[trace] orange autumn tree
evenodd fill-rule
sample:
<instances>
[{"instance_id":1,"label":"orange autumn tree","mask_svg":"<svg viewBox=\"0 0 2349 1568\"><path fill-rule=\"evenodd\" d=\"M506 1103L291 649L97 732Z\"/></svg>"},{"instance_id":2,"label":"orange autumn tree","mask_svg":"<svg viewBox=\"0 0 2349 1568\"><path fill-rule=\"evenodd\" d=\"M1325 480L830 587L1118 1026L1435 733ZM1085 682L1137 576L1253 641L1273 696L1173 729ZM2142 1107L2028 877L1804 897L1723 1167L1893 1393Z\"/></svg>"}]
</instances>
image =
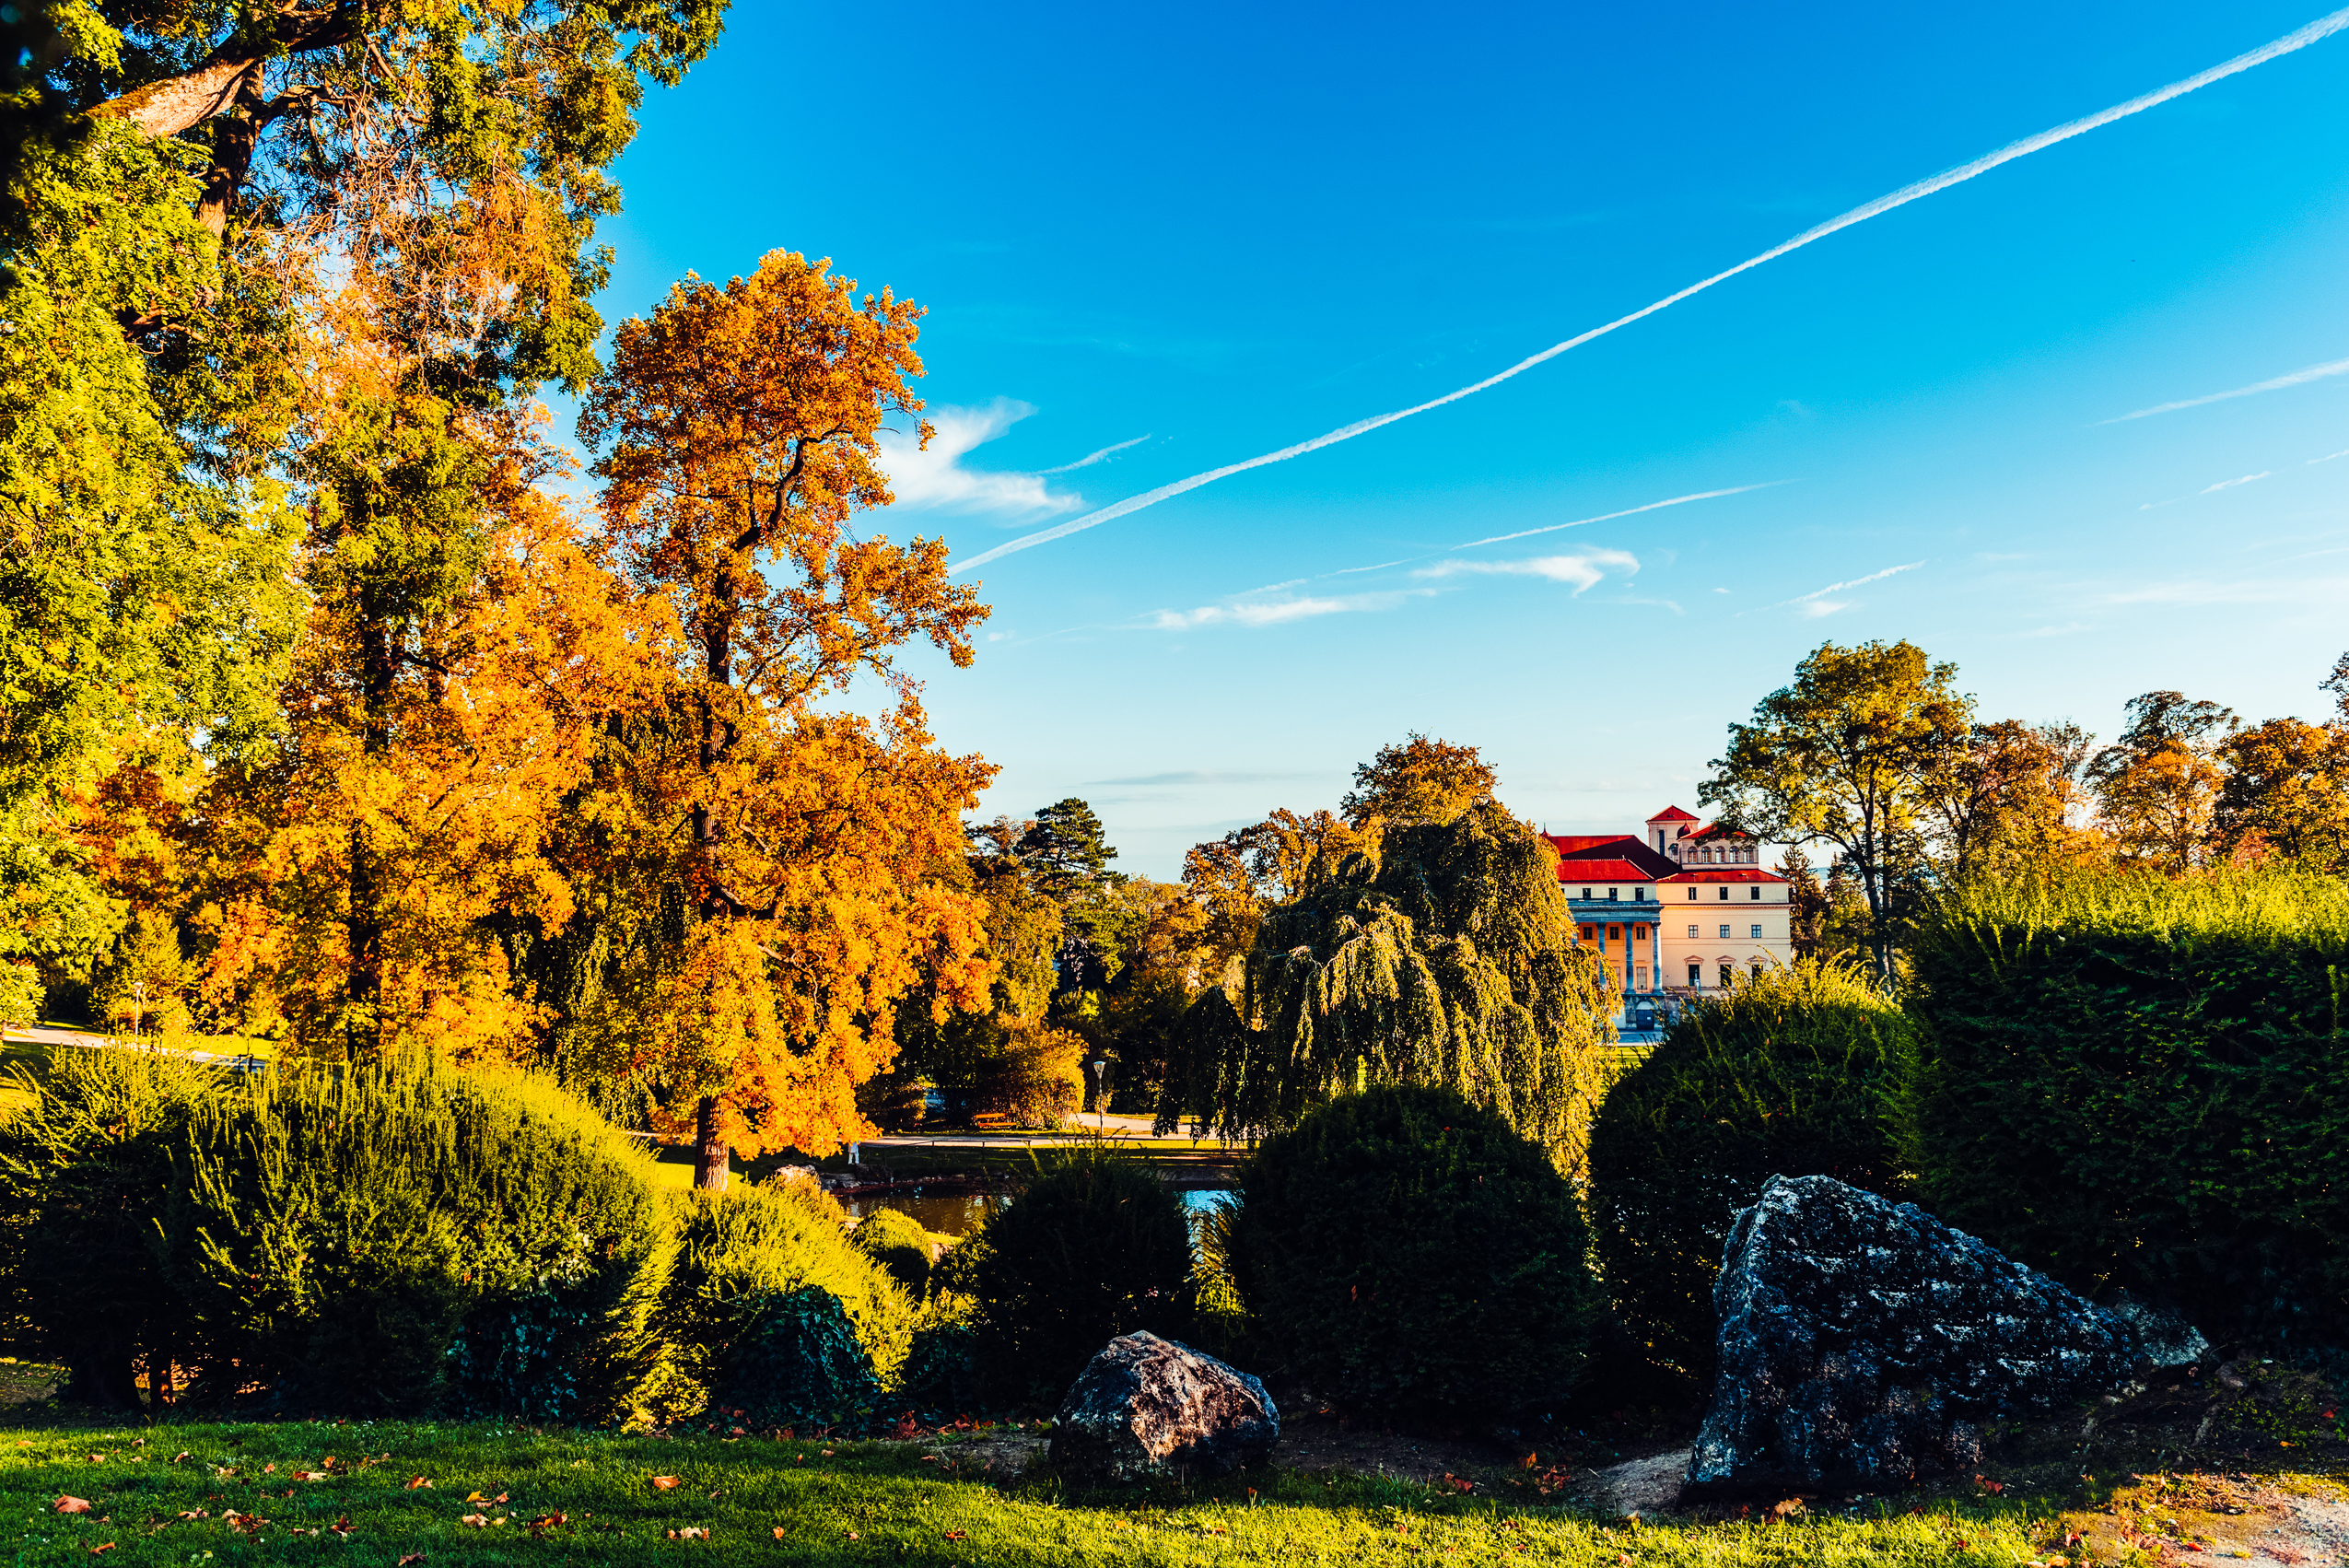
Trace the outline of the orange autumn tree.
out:
<instances>
[{"instance_id":1,"label":"orange autumn tree","mask_svg":"<svg viewBox=\"0 0 2349 1568\"><path fill-rule=\"evenodd\" d=\"M895 662L899 649L925 640L964 666L983 608L970 587L948 583L943 542L857 537L848 525L859 511L891 500L875 435L893 413L930 435L909 390L920 310L887 293L863 296L823 263L779 251L722 288L689 276L649 318L626 322L578 427L602 457L602 509L619 566L641 591L672 606L684 645L659 708L613 729L607 840L633 844L635 939L612 995L606 1036L655 1086L649 1112L663 1130L693 1132L699 1187L723 1189L731 1149L825 1151L867 1130L853 1092L890 1062L897 1001L927 977L939 1010L983 1002L980 908L933 873L962 848L961 817L992 771L980 758L948 756L929 735L918 686ZM841 703L859 682L885 696L876 715Z\"/></svg>"}]
</instances>

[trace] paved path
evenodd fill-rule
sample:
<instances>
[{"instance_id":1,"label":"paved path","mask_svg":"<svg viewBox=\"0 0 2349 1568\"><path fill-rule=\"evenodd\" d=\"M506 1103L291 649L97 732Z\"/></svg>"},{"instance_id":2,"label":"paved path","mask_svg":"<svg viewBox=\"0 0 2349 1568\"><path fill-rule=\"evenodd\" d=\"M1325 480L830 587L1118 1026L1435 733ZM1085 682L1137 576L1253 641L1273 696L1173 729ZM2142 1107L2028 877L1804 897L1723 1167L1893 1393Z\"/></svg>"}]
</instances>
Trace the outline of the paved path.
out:
<instances>
[{"instance_id":1,"label":"paved path","mask_svg":"<svg viewBox=\"0 0 2349 1568\"><path fill-rule=\"evenodd\" d=\"M128 1041L111 1036L45 1025L0 1030L0 1039L93 1049L142 1050L180 1057L197 1063L225 1066L240 1071L263 1071L269 1064L263 1059L245 1054L169 1048L151 1043Z\"/></svg>"}]
</instances>

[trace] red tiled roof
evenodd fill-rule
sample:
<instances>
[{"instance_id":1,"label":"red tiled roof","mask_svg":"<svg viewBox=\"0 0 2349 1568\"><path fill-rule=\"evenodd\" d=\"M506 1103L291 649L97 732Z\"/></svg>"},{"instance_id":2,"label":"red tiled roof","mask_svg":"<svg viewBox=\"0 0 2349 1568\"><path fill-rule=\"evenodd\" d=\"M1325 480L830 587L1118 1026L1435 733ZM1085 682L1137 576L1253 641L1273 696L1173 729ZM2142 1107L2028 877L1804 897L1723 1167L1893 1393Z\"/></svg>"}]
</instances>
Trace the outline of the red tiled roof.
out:
<instances>
[{"instance_id":1,"label":"red tiled roof","mask_svg":"<svg viewBox=\"0 0 2349 1568\"><path fill-rule=\"evenodd\" d=\"M1695 822L1700 820L1692 813L1683 811L1675 804L1647 820L1651 824L1665 822Z\"/></svg>"},{"instance_id":2,"label":"red tiled roof","mask_svg":"<svg viewBox=\"0 0 2349 1568\"><path fill-rule=\"evenodd\" d=\"M1755 867L1724 866L1697 866L1679 869L1665 880L1676 883L1783 883L1786 878Z\"/></svg>"},{"instance_id":3,"label":"red tiled roof","mask_svg":"<svg viewBox=\"0 0 2349 1568\"><path fill-rule=\"evenodd\" d=\"M1560 882L1582 885L1607 883L1620 885L1654 883L1665 879L1663 875L1647 870L1628 860L1619 859L1580 859L1560 861L1559 870Z\"/></svg>"},{"instance_id":4,"label":"red tiled roof","mask_svg":"<svg viewBox=\"0 0 2349 1568\"><path fill-rule=\"evenodd\" d=\"M1687 844L1693 844L1714 838L1746 840L1750 838L1749 835L1733 830L1719 823L1713 823L1693 831L1678 841Z\"/></svg>"},{"instance_id":5,"label":"red tiled roof","mask_svg":"<svg viewBox=\"0 0 2349 1568\"><path fill-rule=\"evenodd\" d=\"M1560 851L1561 882L1571 875L1584 881L1599 874L1589 868L1594 860L1627 864L1635 869L1629 872L1605 873L1649 882L1673 873L1678 867L1636 836L1548 835L1550 841Z\"/></svg>"}]
</instances>

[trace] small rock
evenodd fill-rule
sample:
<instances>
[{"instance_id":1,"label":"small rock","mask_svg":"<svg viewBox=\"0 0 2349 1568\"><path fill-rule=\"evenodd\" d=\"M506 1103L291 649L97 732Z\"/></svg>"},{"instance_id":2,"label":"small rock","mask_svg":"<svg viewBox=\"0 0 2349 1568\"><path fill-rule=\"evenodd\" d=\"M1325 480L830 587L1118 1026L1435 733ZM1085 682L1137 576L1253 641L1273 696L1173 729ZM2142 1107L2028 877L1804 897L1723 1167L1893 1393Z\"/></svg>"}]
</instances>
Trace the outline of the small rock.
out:
<instances>
[{"instance_id":1,"label":"small rock","mask_svg":"<svg viewBox=\"0 0 2349 1568\"><path fill-rule=\"evenodd\" d=\"M1098 1483L1167 1473L1221 1474L1268 1456L1279 1436L1279 1411L1258 1379L1178 1343L1142 1331L1112 1340L1083 1369L1058 1408L1049 1450L1051 1466L1069 1480Z\"/></svg>"},{"instance_id":2,"label":"small rock","mask_svg":"<svg viewBox=\"0 0 2349 1568\"><path fill-rule=\"evenodd\" d=\"M1985 1423L2048 1410L2086 1391L2122 1382L2138 1356L2137 1338L2121 1319L1923 1211L1822 1176L1775 1177L1735 1221L1715 1289L1719 1350L1717 1390L1687 1472L1691 1495L1872 1491L1978 1464Z\"/></svg>"}]
</instances>

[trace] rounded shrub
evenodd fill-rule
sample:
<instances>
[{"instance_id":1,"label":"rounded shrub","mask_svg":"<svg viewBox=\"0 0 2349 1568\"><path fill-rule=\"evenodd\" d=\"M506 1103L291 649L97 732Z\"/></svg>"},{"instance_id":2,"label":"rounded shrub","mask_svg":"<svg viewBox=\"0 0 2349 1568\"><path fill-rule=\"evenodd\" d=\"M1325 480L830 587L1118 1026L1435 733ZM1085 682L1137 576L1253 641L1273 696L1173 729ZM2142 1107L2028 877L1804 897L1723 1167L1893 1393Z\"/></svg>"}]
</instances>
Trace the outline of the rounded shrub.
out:
<instances>
[{"instance_id":1,"label":"rounded shrub","mask_svg":"<svg viewBox=\"0 0 2349 1568\"><path fill-rule=\"evenodd\" d=\"M854 1244L838 1201L808 1184L735 1188L719 1195L697 1190L672 1198L676 1257L648 1325L661 1363L644 1398L653 1413L666 1418L693 1413L723 1401L755 1381L754 1362L773 1366L792 1353L823 1363L832 1352L814 1343L793 1353L775 1341L808 1318L796 1309L788 1324L777 1328L776 1302L810 1286L834 1298L872 1378L882 1385L894 1380L908 1351L917 1309L902 1286Z\"/></svg>"},{"instance_id":2,"label":"rounded shrub","mask_svg":"<svg viewBox=\"0 0 2349 1568\"><path fill-rule=\"evenodd\" d=\"M1142 1328L1178 1339L1186 1332L1191 1314L1189 1230L1180 1200L1148 1167L1094 1145L1074 1145L1039 1157L1034 1174L1011 1203L955 1249L976 1301L979 1366L997 1398L1056 1406L1088 1361L1113 1338Z\"/></svg>"},{"instance_id":3,"label":"rounded shrub","mask_svg":"<svg viewBox=\"0 0 2349 1568\"><path fill-rule=\"evenodd\" d=\"M1689 1380L1690 1393L1709 1390L1714 1365L1715 1320L1711 1292L1735 1211L1753 1204L1770 1176L1824 1175L1899 1199L1908 1196L1898 1143L1896 1106L1913 1055L1913 1030L1902 1011L1849 968L1804 961L1766 973L1686 1013L1643 1062L1612 1087L1595 1119L1591 1136L1592 1216L1600 1270L1623 1328L1655 1368Z\"/></svg>"},{"instance_id":4,"label":"rounded shrub","mask_svg":"<svg viewBox=\"0 0 2349 1568\"><path fill-rule=\"evenodd\" d=\"M158 1216L157 1237L199 1352L202 1383L219 1394L263 1382L277 1404L344 1412L497 1411L565 1420L600 1411L619 1397L628 1300L658 1261L661 1220L649 1158L585 1106L541 1079L462 1071L421 1054L349 1069L272 1076L248 1091L218 1094L199 1104L171 1152L172 1179Z\"/></svg>"},{"instance_id":5,"label":"rounded shrub","mask_svg":"<svg viewBox=\"0 0 2349 1568\"><path fill-rule=\"evenodd\" d=\"M1244 1166L1225 1242L1232 1275L1247 1309L1249 1343L1265 1360L1302 1377L1316 1393L1358 1410L1413 1415L1459 1411L1487 1414L1551 1406L1569 1396L1581 1372L1597 1294L1585 1261L1586 1231L1572 1192L1542 1147L1518 1135L1500 1115L1443 1086L1383 1085L1338 1098L1270 1138Z\"/></svg>"},{"instance_id":6,"label":"rounded shrub","mask_svg":"<svg viewBox=\"0 0 2349 1568\"><path fill-rule=\"evenodd\" d=\"M868 1423L881 1407L881 1389L869 1355L858 1339L837 1296L820 1286L809 1285L777 1295L754 1295L739 1300L740 1326L730 1340L714 1382L712 1404L755 1429Z\"/></svg>"},{"instance_id":7,"label":"rounded shrub","mask_svg":"<svg viewBox=\"0 0 2349 1568\"><path fill-rule=\"evenodd\" d=\"M867 1215L856 1227L852 1239L858 1249L882 1268L917 1300L927 1293L933 1266L929 1233L917 1221L903 1211L884 1208Z\"/></svg>"}]
</instances>

